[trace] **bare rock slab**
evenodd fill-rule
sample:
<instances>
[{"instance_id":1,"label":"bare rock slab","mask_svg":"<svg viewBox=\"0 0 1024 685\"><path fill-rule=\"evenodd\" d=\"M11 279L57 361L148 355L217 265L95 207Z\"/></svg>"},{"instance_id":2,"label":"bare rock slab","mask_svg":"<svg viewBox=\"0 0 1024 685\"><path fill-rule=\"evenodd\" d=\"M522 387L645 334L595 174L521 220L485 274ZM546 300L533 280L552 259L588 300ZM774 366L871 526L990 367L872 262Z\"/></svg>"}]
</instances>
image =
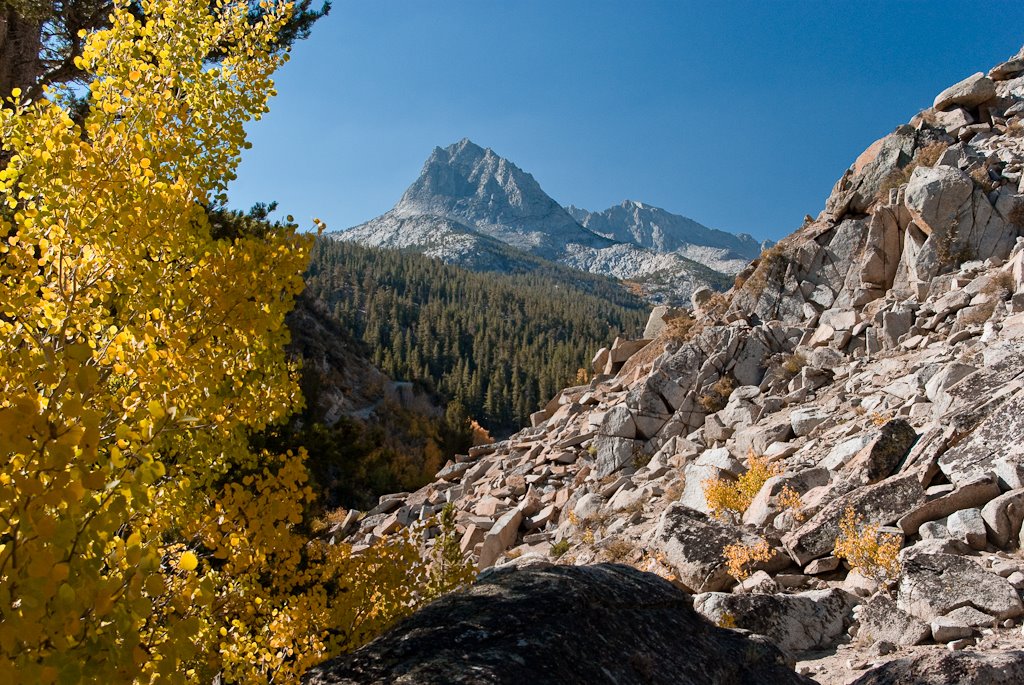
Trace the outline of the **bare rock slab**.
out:
<instances>
[{"instance_id":1,"label":"bare rock slab","mask_svg":"<svg viewBox=\"0 0 1024 685\"><path fill-rule=\"evenodd\" d=\"M967 439L949 450L938 459L939 467L952 483L961 484L976 477L997 473L997 461L1019 464L1024 463L1024 441L1020 440L1024 433L1024 392L1018 392L984 420Z\"/></svg>"},{"instance_id":2,"label":"bare rock slab","mask_svg":"<svg viewBox=\"0 0 1024 685\"><path fill-rule=\"evenodd\" d=\"M984 569L978 564L967 557L949 554L918 554L908 555L904 562L897 598L897 607L924 621L931 621L961 607L969 606L999 619L1012 618L1024 614L1024 608L1017 592L1007 580Z\"/></svg>"},{"instance_id":3,"label":"bare rock slab","mask_svg":"<svg viewBox=\"0 0 1024 685\"><path fill-rule=\"evenodd\" d=\"M856 597L838 589L808 591L795 594L737 594L713 592L695 595L694 607L697 612L717 624L727 615L735 621L736 626L767 637L782 649L791 654L827 647L834 643L845 630L852 608L859 602Z\"/></svg>"},{"instance_id":4,"label":"bare rock slab","mask_svg":"<svg viewBox=\"0 0 1024 685\"><path fill-rule=\"evenodd\" d=\"M402 683L424 685L492 683L500 685L582 683L630 685L676 685L777 683L781 685L810 685L814 682L796 674L778 649L767 642L709 624L691 608L688 596L660 577L621 565L573 566L538 564L522 568L508 567L485 573L471 588L447 596L427 606L363 648L314 667L302 681L308 685L360 685Z\"/></svg>"},{"instance_id":5,"label":"bare rock slab","mask_svg":"<svg viewBox=\"0 0 1024 685\"><path fill-rule=\"evenodd\" d=\"M917 645L925 642L932 636L929 625L898 608L893 601L879 593L858 607L857 617L859 628L857 634L858 639L867 642L887 641L903 645Z\"/></svg>"}]
</instances>

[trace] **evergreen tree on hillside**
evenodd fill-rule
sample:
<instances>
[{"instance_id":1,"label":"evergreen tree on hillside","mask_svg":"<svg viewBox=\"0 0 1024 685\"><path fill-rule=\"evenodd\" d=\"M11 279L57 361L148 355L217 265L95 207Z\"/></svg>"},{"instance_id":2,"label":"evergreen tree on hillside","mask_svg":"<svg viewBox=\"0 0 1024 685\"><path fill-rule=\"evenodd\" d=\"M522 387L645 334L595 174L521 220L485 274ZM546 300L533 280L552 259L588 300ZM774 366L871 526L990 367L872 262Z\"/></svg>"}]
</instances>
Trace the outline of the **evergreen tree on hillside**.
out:
<instances>
[{"instance_id":1,"label":"evergreen tree on hillside","mask_svg":"<svg viewBox=\"0 0 1024 685\"><path fill-rule=\"evenodd\" d=\"M374 362L393 378L413 381L462 403L467 411L495 433L507 433L527 423L528 417L561 388L575 383L580 367L587 367L594 352L618 336L637 337L647 317L647 305L614 282L554 266L520 274L476 273L417 254L368 248L327 238L317 241L307 279L308 294L324 303L343 326L369 347Z\"/></svg>"}]
</instances>

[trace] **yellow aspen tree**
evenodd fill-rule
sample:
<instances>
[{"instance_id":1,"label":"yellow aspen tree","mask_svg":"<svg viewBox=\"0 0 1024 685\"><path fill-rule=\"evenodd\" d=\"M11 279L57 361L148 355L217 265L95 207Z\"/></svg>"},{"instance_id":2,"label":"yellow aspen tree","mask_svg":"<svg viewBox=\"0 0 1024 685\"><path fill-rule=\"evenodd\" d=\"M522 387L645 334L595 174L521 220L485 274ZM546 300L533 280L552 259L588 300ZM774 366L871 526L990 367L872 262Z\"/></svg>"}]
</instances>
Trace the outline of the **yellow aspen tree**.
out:
<instances>
[{"instance_id":1,"label":"yellow aspen tree","mask_svg":"<svg viewBox=\"0 0 1024 685\"><path fill-rule=\"evenodd\" d=\"M290 3L262 0L258 14L240 0L141 0L132 6L125 0L114 4L108 28L88 34L75 66L92 75L87 111L74 117L57 92L30 103L16 89L0 111L4 167L0 172L0 683L290 682L313 663L366 641L432 595L425 588L429 573L410 534L360 552L310 539L306 516L313 497L301 454L278 455L251 451L248 437L295 410L302 398L282 348L289 337L283 320L301 286L311 238L285 226L255 238L214 239L205 208L221 200L246 144L243 126L266 112L274 71L287 56L274 41L292 10Z\"/></svg>"}]
</instances>

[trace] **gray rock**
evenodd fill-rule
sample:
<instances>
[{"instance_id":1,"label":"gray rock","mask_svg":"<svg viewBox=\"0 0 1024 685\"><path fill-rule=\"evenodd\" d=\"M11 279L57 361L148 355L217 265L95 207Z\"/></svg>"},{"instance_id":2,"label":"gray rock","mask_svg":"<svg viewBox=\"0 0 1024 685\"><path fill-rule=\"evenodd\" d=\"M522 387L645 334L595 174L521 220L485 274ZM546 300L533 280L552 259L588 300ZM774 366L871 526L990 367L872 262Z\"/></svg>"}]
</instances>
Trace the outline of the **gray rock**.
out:
<instances>
[{"instance_id":1,"label":"gray rock","mask_svg":"<svg viewBox=\"0 0 1024 685\"><path fill-rule=\"evenodd\" d=\"M873 484L887 477L896 471L902 460L914 444L918 437L912 426L904 419L894 419L885 424L871 440L847 463L843 466L841 474L843 479L851 483L864 484Z\"/></svg>"},{"instance_id":2,"label":"gray rock","mask_svg":"<svg viewBox=\"0 0 1024 685\"><path fill-rule=\"evenodd\" d=\"M977 508L958 510L949 516L946 523L947 529L951 537L965 543L975 550L984 550L987 544L986 526L981 514L981 510Z\"/></svg>"},{"instance_id":3,"label":"gray rock","mask_svg":"<svg viewBox=\"0 0 1024 685\"><path fill-rule=\"evenodd\" d=\"M679 503L673 503L663 512L650 545L654 550L663 554L665 563L676 570L679 582L693 592L721 591L733 583L726 569L723 551L727 545L741 543L752 546L758 543L759 539L742 528L719 521L703 513L689 508ZM782 556L775 553L770 561L756 565L754 569L777 570L786 564Z\"/></svg>"},{"instance_id":4,"label":"gray rock","mask_svg":"<svg viewBox=\"0 0 1024 685\"><path fill-rule=\"evenodd\" d=\"M799 528L783 537L783 544L790 556L801 566L816 558L831 554L839 531L839 523L847 508L851 507L862 516L867 524L889 525L924 500L924 492L916 475L892 477L876 484L858 488L833 500Z\"/></svg>"},{"instance_id":5,"label":"gray rock","mask_svg":"<svg viewBox=\"0 0 1024 685\"><path fill-rule=\"evenodd\" d=\"M867 642L887 640L902 645L915 645L924 643L931 638L930 626L898 608L894 602L881 594L877 594L858 608L857 619L859 626L857 637L859 641Z\"/></svg>"},{"instance_id":6,"label":"gray rock","mask_svg":"<svg viewBox=\"0 0 1024 685\"><path fill-rule=\"evenodd\" d=\"M1015 463L1024 463L1024 442L1020 438L1024 433L1024 392L1018 392L1001 406L998 411L992 411L968 437L944 453L938 460L939 467L951 482L959 484L976 477L995 473L996 460L1010 460ZM978 404L991 392L990 388L977 388L978 395L973 398L972 404ZM978 374L972 374L949 390L960 389Z\"/></svg>"},{"instance_id":7,"label":"gray rock","mask_svg":"<svg viewBox=\"0 0 1024 685\"><path fill-rule=\"evenodd\" d=\"M996 619L992 616L978 610L973 607L965 606L954 610L946 614L945 618L951 619L969 627L976 628L988 628L993 627L996 623Z\"/></svg>"},{"instance_id":8,"label":"gray rock","mask_svg":"<svg viewBox=\"0 0 1024 685\"><path fill-rule=\"evenodd\" d=\"M623 404L619 404L611 408L605 413L599 430L600 434L611 437L625 438L632 439L636 437L636 426L631 411Z\"/></svg>"},{"instance_id":9,"label":"gray rock","mask_svg":"<svg viewBox=\"0 0 1024 685\"><path fill-rule=\"evenodd\" d=\"M829 474L826 469L818 468L813 468L794 473L786 473L771 477L763 485L743 515L743 523L759 528L763 527L781 511L776 502L776 498L787 488L801 494L828 482Z\"/></svg>"},{"instance_id":10,"label":"gray rock","mask_svg":"<svg viewBox=\"0 0 1024 685\"><path fill-rule=\"evenodd\" d=\"M850 685L1016 685L1024 681L1024 651L1016 651L992 653L970 652L927 651L912 657L894 660L872 668Z\"/></svg>"},{"instance_id":11,"label":"gray rock","mask_svg":"<svg viewBox=\"0 0 1024 685\"><path fill-rule=\"evenodd\" d=\"M936 539L949 539L951 536L947 527L938 521L928 521L920 526L918 533L923 540Z\"/></svg>"},{"instance_id":12,"label":"gray rock","mask_svg":"<svg viewBox=\"0 0 1024 685\"><path fill-rule=\"evenodd\" d=\"M957 104L967 108L972 108L996 96L996 90L993 81L982 73L978 72L941 92L935 99L933 106L936 110L942 110Z\"/></svg>"},{"instance_id":13,"label":"gray rock","mask_svg":"<svg viewBox=\"0 0 1024 685\"><path fill-rule=\"evenodd\" d=\"M699 310L707 304L714 297L714 291L706 287L700 287L693 291L691 298L693 309Z\"/></svg>"},{"instance_id":14,"label":"gray rock","mask_svg":"<svg viewBox=\"0 0 1024 685\"><path fill-rule=\"evenodd\" d=\"M824 409L814 406L810 407L798 409L792 412L790 417L792 429L794 434L799 437L808 435L812 430L830 418L831 413Z\"/></svg>"},{"instance_id":15,"label":"gray rock","mask_svg":"<svg viewBox=\"0 0 1024 685\"><path fill-rule=\"evenodd\" d=\"M1002 494L985 505L981 512L981 516L988 531L988 536L996 547L1006 547L1011 541L1016 542L1024 520L1024 489L1019 489Z\"/></svg>"},{"instance_id":16,"label":"gray rock","mask_svg":"<svg viewBox=\"0 0 1024 685\"><path fill-rule=\"evenodd\" d=\"M698 457L694 464L700 466L709 466L727 474L732 477L738 477L747 470L743 463L731 454L728 449L724 448L706 450Z\"/></svg>"},{"instance_id":17,"label":"gray rock","mask_svg":"<svg viewBox=\"0 0 1024 685\"><path fill-rule=\"evenodd\" d=\"M594 516L600 512L608 503L607 499L600 494L591 492L584 495L577 500L573 508L573 512L578 519L583 520Z\"/></svg>"},{"instance_id":18,"label":"gray rock","mask_svg":"<svg viewBox=\"0 0 1024 685\"><path fill-rule=\"evenodd\" d=\"M643 334L643 339L654 339L664 330L670 321L683 315L683 311L664 305L655 306L650 315Z\"/></svg>"},{"instance_id":19,"label":"gray rock","mask_svg":"<svg viewBox=\"0 0 1024 685\"><path fill-rule=\"evenodd\" d=\"M714 466L691 463L684 468L684 487L678 501L689 508L705 513L711 513L704 494L704 482L719 478L731 478L726 472Z\"/></svg>"},{"instance_id":20,"label":"gray rock","mask_svg":"<svg viewBox=\"0 0 1024 685\"><path fill-rule=\"evenodd\" d=\"M900 519L897 523L906 535L914 535L925 522L941 519L959 510L983 505L999 495L999 486L995 479L990 477L981 477L965 483L951 492L923 503Z\"/></svg>"},{"instance_id":21,"label":"gray rock","mask_svg":"<svg viewBox=\"0 0 1024 685\"><path fill-rule=\"evenodd\" d=\"M833 556L828 556L810 562L804 569L804 573L808 575L817 575L834 571L840 566L840 559Z\"/></svg>"},{"instance_id":22,"label":"gray rock","mask_svg":"<svg viewBox=\"0 0 1024 685\"><path fill-rule=\"evenodd\" d=\"M995 67L989 71L989 77L994 81L1002 81L1014 78L1024 72L1024 55L1019 55Z\"/></svg>"},{"instance_id":23,"label":"gray rock","mask_svg":"<svg viewBox=\"0 0 1024 685\"><path fill-rule=\"evenodd\" d=\"M494 524L488 532L483 541L478 565L482 569L493 565L505 550L515 542L520 524L523 519L522 511L518 507L502 515Z\"/></svg>"},{"instance_id":24,"label":"gray rock","mask_svg":"<svg viewBox=\"0 0 1024 685\"><path fill-rule=\"evenodd\" d=\"M933 115L936 124L944 129L946 132L955 137L965 127L975 123L975 118L966 110L960 107L955 107L947 112L937 111Z\"/></svg>"},{"instance_id":25,"label":"gray rock","mask_svg":"<svg viewBox=\"0 0 1024 685\"><path fill-rule=\"evenodd\" d=\"M1001 619L1024 615L1024 608L1016 591L1006 579L986 571L973 561L962 556L950 554L930 554L919 553L905 556L897 599L897 607L925 621L929 621L964 606L970 606Z\"/></svg>"},{"instance_id":26,"label":"gray rock","mask_svg":"<svg viewBox=\"0 0 1024 685\"><path fill-rule=\"evenodd\" d=\"M957 362L952 362L944 367L929 380L925 385L926 395L931 402L937 401L940 392L944 391L955 383L977 370L975 367Z\"/></svg>"},{"instance_id":27,"label":"gray rock","mask_svg":"<svg viewBox=\"0 0 1024 685\"><path fill-rule=\"evenodd\" d=\"M752 452L757 455L764 455L768 449L773 443L786 441L792 434L791 424L787 421L781 421L774 423L766 423L763 419L756 424L737 430L733 435L738 453L745 454Z\"/></svg>"},{"instance_id":28,"label":"gray rock","mask_svg":"<svg viewBox=\"0 0 1024 685\"><path fill-rule=\"evenodd\" d=\"M634 453L635 441L627 438L613 437L599 435L594 438L593 444L596 448L596 455L595 474L600 478L607 476L632 463Z\"/></svg>"},{"instance_id":29,"label":"gray rock","mask_svg":"<svg viewBox=\"0 0 1024 685\"><path fill-rule=\"evenodd\" d=\"M583 683L631 685L700 685L706 683L809 685L813 682L796 674L781 652L765 640L710 625L693 610L688 596L658 576L619 565L576 566L535 564L524 568L507 567L483 574L471 588L438 599L363 648L313 667L302 681L307 685L384 685L392 683L416 683L422 685L465 685L490 682L497 685Z\"/></svg>"},{"instance_id":30,"label":"gray rock","mask_svg":"<svg viewBox=\"0 0 1024 685\"><path fill-rule=\"evenodd\" d=\"M831 646L845 630L851 610L859 602L856 598L842 590L830 589L790 594L732 594L715 592L696 595L694 599L694 610L714 622L720 622L726 614L735 620L736 626L768 637L775 644L788 653L797 653Z\"/></svg>"},{"instance_id":31,"label":"gray rock","mask_svg":"<svg viewBox=\"0 0 1024 685\"><path fill-rule=\"evenodd\" d=\"M905 195L905 203L916 223L929 235L944 235L960 214L962 206L970 199L974 189L973 180L964 172L953 167L940 166L935 168L919 167L915 169L908 183Z\"/></svg>"},{"instance_id":32,"label":"gray rock","mask_svg":"<svg viewBox=\"0 0 1024 685\"><path fill-rule=\"evenodd\" d=\"M937 642L943 643L963 638L970 637L974 632L973 628L947 616L943 616L932 620L930 623L933 639Z\"/></svg>"}]
</instances>

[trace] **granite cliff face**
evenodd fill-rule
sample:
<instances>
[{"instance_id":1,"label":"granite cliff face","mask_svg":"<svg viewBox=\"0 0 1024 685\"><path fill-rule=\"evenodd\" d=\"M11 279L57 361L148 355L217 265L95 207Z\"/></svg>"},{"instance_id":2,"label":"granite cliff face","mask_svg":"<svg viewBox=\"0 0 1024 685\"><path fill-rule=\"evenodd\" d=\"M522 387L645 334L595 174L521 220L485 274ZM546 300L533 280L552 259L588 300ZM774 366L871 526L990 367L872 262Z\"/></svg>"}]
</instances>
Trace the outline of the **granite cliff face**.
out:
<instances>
[{"instance_id":1,"label":"granite cliff face","mask_svg":"<svg viewBox=\"0 0 1024 685\"><path fill-rule=\"evenodd\" d=\"M603 235L586 227L542 190L534 177L492 151L465 139L446 148L435 148L416 181L405 192L395 207L380 217L333 236L374 247L412 249L448 262L478 270L511 271L529 268L531 257L557 262L586 272L639 283L651 301L684 302L700 286L720 287L729 282L727 274L737 272L760 252L750 238L741 236L730 242L728 234L698 226L687 234L692 239L684 244L677 226L683 218L664 213L658 217L670 227L672 250L661 249L650 239L635 237L625 229Z\"/></svg>"},{"instance_id":2,"label":"granite cliff face","mask_svg":"<svg viewBox=\"0 0 1024 685\"><path fill-rule=\"evenodd\" d=\"M457 507L463 549L485 567L507 568L541 558L579 565L616 560L663 576L693 595L694 610L712 622L752 631L798 659L798 670L822 683L1017 683L1024 675L1022 522L1024 518L1024 127L1024 51L986 74L977 74L941 92L933 105L867 148L836 184L822 212L743 270L729 293L695 292L692 310L654 309L644 340L618 340L595 355L591 382L563 390L533 416L533 426L500 443L475 448L446 465L431 485L371 511L346 531L350 542L368 544L395 525L408 525L450 501ZM877 574L840 558L836 543L848 510L860 517L859 532L874 526L899 548L898 563ZM706 487L750 482L753 469L768 470L748 499L727 509ZM741 575L726 564L730 544L761 550ZM592 636L571 636L566 655L600 651Z\"/></svg>"}]
</instances>

